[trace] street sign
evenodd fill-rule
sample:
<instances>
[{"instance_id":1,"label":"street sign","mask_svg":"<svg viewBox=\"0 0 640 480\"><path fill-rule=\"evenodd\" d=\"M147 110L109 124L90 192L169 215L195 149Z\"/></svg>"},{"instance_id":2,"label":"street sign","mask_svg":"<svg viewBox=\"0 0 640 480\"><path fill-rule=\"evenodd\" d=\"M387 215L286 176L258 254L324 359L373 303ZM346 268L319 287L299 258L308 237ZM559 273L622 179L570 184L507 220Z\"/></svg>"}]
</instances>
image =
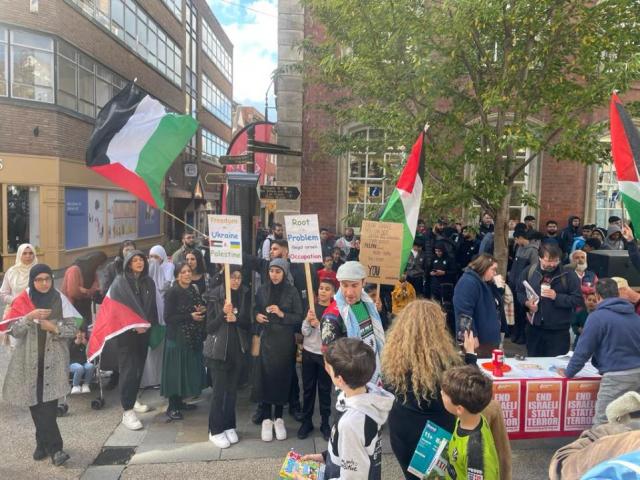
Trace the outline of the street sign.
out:
<instances>
[{"instance_id":1,"label":"street sign","mask_svg":"<svg viewBox=\"0 0 640 480\"><path fill-rule=\"evenodd\" d=\"M227 178L225 173L207 173L205 176L205 183L209 185L213 185L224 184L227 182Z\"/></svg>"},{"instance_id":2,"label":"street sign","mask_svg":"<svg viewBox=\"0 0 640 480\"><path fill-rule=\"evenodd\" d=\"M220 156L219 159L220 164L225 165L231 165L251 163L255 160L252 153L242 155L234 156Z\"/></svg>"},{"instance_id":3,"label":"street sign","mask_svg":"<svg viewBox=\"0 0 640 480\"><path fill-rule=\"evenodd\" d=\"M276 186L270 185L264 185L260 187L260 198L266 200L295 200L299 198L300 194L298 187L294 186L286 186L280 185Z\"/></svg>"}]
</instances>

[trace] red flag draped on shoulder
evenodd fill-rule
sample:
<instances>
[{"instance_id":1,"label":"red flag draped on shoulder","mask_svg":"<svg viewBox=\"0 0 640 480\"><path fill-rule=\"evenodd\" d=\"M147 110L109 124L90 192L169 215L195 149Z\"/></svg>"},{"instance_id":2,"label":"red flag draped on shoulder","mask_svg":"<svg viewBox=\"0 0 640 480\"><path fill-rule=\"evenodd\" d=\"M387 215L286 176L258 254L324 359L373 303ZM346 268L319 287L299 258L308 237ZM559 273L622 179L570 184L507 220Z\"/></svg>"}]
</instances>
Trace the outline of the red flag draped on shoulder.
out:
<instances>
[{"instance_id":1,"label":"red flag draped on shoulder","mask_svg":"<svg viewBox=\"0 0 640 480\"><path fill-rule=\"evenodd\" d=\"M89 341L87 352L88 362L92 360L101 354L106 341L128 330L139 328L148 328L152 325L146 320L141 305L122 274L116 278L111 286L98 312Z\"/></svg>"},{"instance_id":2,"label":"red flag draped on shoulder","mask_svg":"<svg viewBox=\"0 0 640 480\"><path fill-rule=\"evenodd\" d=\"M31 301L29 296L25 290L24 292L14 299L4 316L4 320L0 321L0 332L6 331L11 323L25 316L36 308Z\"/></svg>"}]
</instances>

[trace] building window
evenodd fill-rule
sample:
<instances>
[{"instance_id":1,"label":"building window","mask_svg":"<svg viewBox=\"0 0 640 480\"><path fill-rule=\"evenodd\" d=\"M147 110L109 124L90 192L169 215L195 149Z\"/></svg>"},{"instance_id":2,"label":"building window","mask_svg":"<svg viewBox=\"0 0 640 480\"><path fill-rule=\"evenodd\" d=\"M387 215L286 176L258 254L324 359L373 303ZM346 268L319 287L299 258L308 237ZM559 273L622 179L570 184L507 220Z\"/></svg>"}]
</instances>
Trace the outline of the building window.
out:
<instances>
[{"instance_id":1,"label":"building window","mask_svg":"<svg viewBox=\"0 0 640 480\"><path fill-rule=\"evenodd\" d=\"M230 99L223 94L221 90L217 88L207 76L203 74L202 77L202 98L203 106L210 112L217 117L224 123L230 126L231 124L231 115L232 103Z\"/></svg>"},{"instance_id":2,"label":"building window","mask_svg":"<svg viewBox=\"0 0 640 480\"><path fill-rule=\"evenodd\" d=\"M514 220L517 222L522 222L525 216L531 213L528 209L527 205L523 202L523 196L534 190L529 183L531 162L518 176L514 181L511 190L509 210L509 220ZM515 163L517 164L526 160L530 154L530 150L518 150L515 155L516 159Z\"/></svg>"},{"instance_id":3,"label":"building window","mask_svg":"<svg viewBox=\"0 0 640 480\"><path fill-rule=\"evenodd\" d=\"M596 165L596 176L595 215L595 221L596 225L608 225L608 219L612 214L623 218L621 197L614 164L610 161Z\"/></svg>"},{"instance_id":4,"label":"building window","mask_svg":"<svg viewBox=\"0 0 640 480\"><path fill-rule=\"evenodd\" d=\"M134 0L106 0L65 0L68 2L74 4L86 15L105 27L115 36L124 42L134 52L176 85L182 86L181 63L182 52L180 48L153 19L148 16L144 10L140 8ZM181 5L180 0L165 0L165 3L175 3Z\"/></svg>"},{"instance_id":5,"label":"building window","mask_svg":"<svg viewBox=\"0 0 640 480\"><path fill-rule=\"evenodd\" d=\"M217 67L230 82L232 81L232 59L230 54L226 50L206 21L202 21L203 26L202 31L203 38L202 40L204 53L212 60Z\"/></svg>"},{"instance_id":6,"label":"building window","mask_svg":"<svg viewBox=\"0 0 640 480\"><path fill-rule=\"evenodd\" d=\"M202 131L202 150L204 155L211 157L219 157L226 154L229 144L223 140L219 137L207 130L203 128Z\"/></svg>"},{"instance_id":7,"label":"building window","mask_svg":"<svg viewBox=\"0 0 640 480\"><path fill-rule=\"evenodd\" d=\"M7 185L7 192L8 234L8 253L15 253L19 245L23 243L30 243L36 247L40 245L40 220L39 215L40 209L39 200L40 196L38 187L30 186L25 186Z\"/></svg>"},{"instance_id":8,"label":"building window","mask_svg":"<svg viewBox=\"0 0 640 480\"><path fill-rule=\"evenodd\" d=\"M127 84L124 79L79 51L61 39L58 43L57 70L57 103L62 106L94 118L98 111L118 92Z\"/></svg>"},{"instance_id":9,"label":"building window","mask_svg":"<svg viewBox=\"0 0 640 480\"><path fill-rule=\"evenodd\" d=\"M54 103L54 42L52 38L46 36L20 30L12 30L10 36L10 50L12 70L11 81L11 97L50 103Z\"/></svg>"},{"instance_id":10,"label":"building window","mask_svg":"<svg viewBox=\"0 0 640 480\"><path fill-rule=\"evenodd\" d=\"M182 1L180 0L163 0L163 2L172 13L180 20L182 19Z\"/></svg>"},{"instance_id":11,"label":"building window","mask_svg":"<svg viewBox=\"0 0 640 480\"><path fill-rule=\"evenodd\" d=\"M399 169L404 158L403 154L396 151L383 153L380 152L381 148L374 148L369 144L374 141L378 145L383 144L384 136L382 131L367 128L353 133L351 137L359 144L354 150L348 153L348 173L347 214L353 220L367 217L380 209L394 188L393 173Z\"/></svg>"},{"instance_id":12,"label":"building window","mask_svg":"<svg viewBox=\"0 0 640 480\"><path fill-rule=\"evenodd\" d=\"M0 26L0 96L8 96L8 30L5 28Z\"/></svg>"}]
</instances>

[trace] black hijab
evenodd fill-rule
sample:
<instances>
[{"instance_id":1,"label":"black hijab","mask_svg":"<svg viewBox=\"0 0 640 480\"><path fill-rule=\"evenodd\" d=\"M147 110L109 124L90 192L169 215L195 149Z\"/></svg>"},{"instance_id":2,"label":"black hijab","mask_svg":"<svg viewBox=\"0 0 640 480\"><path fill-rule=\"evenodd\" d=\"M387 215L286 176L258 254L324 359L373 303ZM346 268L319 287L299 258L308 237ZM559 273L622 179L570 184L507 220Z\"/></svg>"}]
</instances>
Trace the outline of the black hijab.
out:
<instances>
[{"instance_id":1,"label":"black hijab","mask_svg":"<svg viewBox=\"0 0 640 480\"><path fill-rule=\"evenodd\" d=\"M60 295L53 285L53 272L49 266L45 264L37 264L31 268L29 278L29 297L36 308L45 309L52 309L56 306L61 305ZM44 293L38 291L35 286L35 278L39 275L44 273L49 274L52 280L49 290ZM51 318L59 318L53 314Z\"/></svg>"}]
</instances>

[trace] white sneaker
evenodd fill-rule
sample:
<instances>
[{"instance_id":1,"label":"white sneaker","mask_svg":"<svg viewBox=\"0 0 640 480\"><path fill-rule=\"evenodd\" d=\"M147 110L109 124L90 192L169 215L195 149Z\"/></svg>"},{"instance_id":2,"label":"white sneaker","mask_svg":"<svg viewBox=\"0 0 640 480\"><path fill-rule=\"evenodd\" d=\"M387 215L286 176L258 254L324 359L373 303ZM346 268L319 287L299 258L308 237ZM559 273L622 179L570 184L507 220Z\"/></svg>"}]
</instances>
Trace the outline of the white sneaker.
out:
<instances>
[{"instance_id":1,"label":"white sneaker","mask_svg":"<svg viewBox=\"0 0 640 480\"><path fill-rule=\"evenodd\" d=\"M139 403L141 402L136 401L133 410L137 413L145 413L150 411L151 410L149 406L144 404Z\"/></svg>"},{"instance_id":2,"label":"white sneaker","mask_svg":"<svg viewBox=\"0 0 640 480\"><path fill-rule=\"evenodd\" d=\"M73 386L71 390L71 394L73 395L82 393L82 390L80 386Z\"/></svg>"},{"instance_id":3,"label":"white sneaker","mask_svg":"<svg viewBox=\"0 0 640 480\"><path fill-rule=\"evenodd\" d=\"M139 430L143 428L142 424L138 418L134 410L128 410L123 413L122 423L127 429L132 430Z\"/></svg>"},{"instance_id":4,"label":"white sneaker","mask_svg":"<svg viewBox=\"0 0 640 480\"><path fill-rule=\"evenodd\" d=\"M227 437L225 433L221 433L215 435L209 434L209 440L217 447L221 449L225 449L230 447L231 444Z\"/></svg>"},{"instance_id":5,"label":"white sneaker","mask_svg":"<svg viewBox=\"0 0 640 480\"><path fill-rule=\"evenodd\" d=\"M286 428L284 422L282 418L279 418L275 420L274 425L275 429L276 439L281 441L287 439L287 433Z\"/></svg>"},{"instance_id":6,"label":"white sneaker","mask_svg":"<svg viewBox=\"0 0 640 480\"><path fill-rule=\"evenodd\" d=\"M81 393L89 393L91 392L89 384L86 384L86 383L82 385L81 389Z\"/></svg>"},{"instance_id":7,"label":"white sneaker","mask_svg":"<svg viewBox=\"0 0 640 480\"><path fill-rule=\"evenodd\" d=\"M273 440L273 425L274 427L273 421L269 419L265 419L262 423L261 437L262 441L267 442L269 442Z\"/></svg>"},{"instance_id":8,"label":"white sneaker","mask_svg":"<svg viewBox=\"0 0 640 480\"><path fill-rule=\"evenodd\" d=\"M233 444L238 443L239 439L237 433L235 429L229 429L224 431L224 433L230 444Z\"/></svg>"}]
</instances>

